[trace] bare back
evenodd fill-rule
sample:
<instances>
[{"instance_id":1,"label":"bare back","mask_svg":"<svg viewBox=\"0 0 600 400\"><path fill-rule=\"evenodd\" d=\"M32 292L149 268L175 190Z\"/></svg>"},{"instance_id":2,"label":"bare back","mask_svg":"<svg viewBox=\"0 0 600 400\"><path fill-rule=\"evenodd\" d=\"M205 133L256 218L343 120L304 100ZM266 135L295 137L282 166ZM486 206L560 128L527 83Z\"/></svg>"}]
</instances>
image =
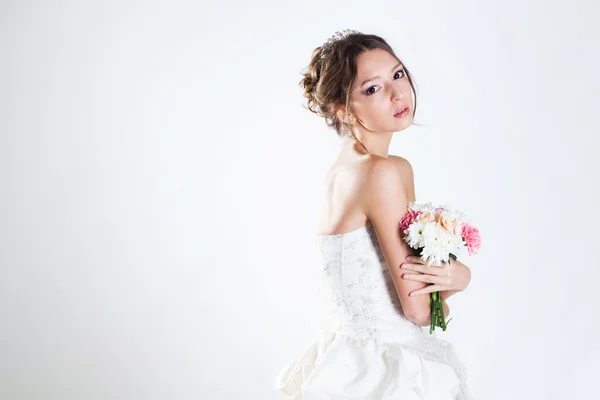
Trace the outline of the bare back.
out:
<instances>
[{"instance_id":1,"label":"bare back","mask_svg":"<svg viewBox=\"0 0 600 400\"><path fill-rule=\"evenodd\" d=\"M368 219L364 210L365 190L362 190L365 186L368 173L374 161L382 157L360 151L358 143L354 146L344 147L325 178L324 185L324 191L320 205L317 235L328 235L351 232L360 228L366 224ZM388 159L394 160L403 173L403 180L397 183L405 187L410 201L414 201L414 184L411 170L404 167L408 162L401 157L389 155Z\"/></svg>"}]
</instances>

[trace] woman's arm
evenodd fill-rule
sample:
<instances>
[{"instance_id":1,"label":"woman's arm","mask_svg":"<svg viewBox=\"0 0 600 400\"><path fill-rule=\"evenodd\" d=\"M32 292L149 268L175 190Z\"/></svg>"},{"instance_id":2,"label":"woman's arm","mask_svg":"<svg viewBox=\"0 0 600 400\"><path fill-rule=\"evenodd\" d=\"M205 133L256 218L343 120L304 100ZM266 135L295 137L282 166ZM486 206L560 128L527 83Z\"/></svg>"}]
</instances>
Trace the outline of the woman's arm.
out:
<instances>
[{"instance_id":1,"label":"woman's arm","mask_svg":"<svg viewBox=\"0 0 600 400\"><path fill-rule=\"evenodd\" d=\"M405 316L416 324L422 326L427 326L426 322L430 314L429 296L408 296L411 292L426 287L427 283L402 279L402 272L400 265L413 251L402 238L398 227L399 222L408 211L408 197L404 186L401 172L394 162L385 158L378 158L371 161L371 165L365 173L365 180L360 192L362 207L367 217L372 223L379 243L385 258Z\"/></svg>"}]
</instances>

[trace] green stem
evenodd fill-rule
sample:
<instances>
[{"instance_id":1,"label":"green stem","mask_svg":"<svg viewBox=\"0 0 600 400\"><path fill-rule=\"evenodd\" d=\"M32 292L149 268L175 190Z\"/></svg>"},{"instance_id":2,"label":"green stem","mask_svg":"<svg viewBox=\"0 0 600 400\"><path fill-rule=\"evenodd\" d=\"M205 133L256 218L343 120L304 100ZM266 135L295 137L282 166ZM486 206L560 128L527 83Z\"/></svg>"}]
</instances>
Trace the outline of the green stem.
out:
<instances>
[{"instance_id":1,"label":"green stem","mask_svg":"<svg viewBox=\"0 0 600 400\"><path fill-rule=\"evenodd\" d=\"M440 314L440 326L445 332L446 328L446 325L444 312L443 307L443 303L441 300L441 293L440 296L440 300L439 304Z\"/></svg>"},{"instance_id":2,"label":"green stem","mask_svg":"<svg viewBox=\"0 0 600 400\"><path fill-rule=\"evenodd\" d=\"M440 296L440 324L444 332L446 330L445 315L444 316L443 304L441 300L441 293Z\"/></svg>"},{"instance_id":3,"label":"green stem","mask_svg":"<svg viewBox=\"0 0 600 400\"><path fill-rule=\"evenodd\" d=\"M430 334L432 334L434 329L435 323L436 312L435 307L435 298L434 293L431 293L430 296Z\"/></svg>"},{"instance_id":4,"label":"green stem","mask_svg":"<svg viewBox=\"0 0 600 400\"><path fill-rule=\"evenodd\" d=\"M436 327L441 327L445 332L447 328L447 323L445 319L444 311L443 306L443 301L442 297L441 292L431 292L430 297L430 334L434 331Z\"/></svg>"},{"instance_id":5,"label":"green stem","mask_svg":"<svg viewBox=\"0 0 600 400\"><path fill-rule=\"evenodd\" d=\"M436 326L438 327L440 326L440 322L439 297L436 291L436 305L435 303L436 311Z\"/></svg>"}]
</instances>

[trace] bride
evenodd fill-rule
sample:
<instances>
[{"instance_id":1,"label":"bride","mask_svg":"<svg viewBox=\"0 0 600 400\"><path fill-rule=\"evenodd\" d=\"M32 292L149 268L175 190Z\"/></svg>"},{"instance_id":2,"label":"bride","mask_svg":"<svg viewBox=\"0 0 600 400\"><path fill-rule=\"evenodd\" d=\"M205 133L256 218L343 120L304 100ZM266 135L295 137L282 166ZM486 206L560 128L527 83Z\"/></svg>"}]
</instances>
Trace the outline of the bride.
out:
<instances>
[{"instance_id":1,"label":"bride","mask_svg":"<svg viewBox=\"0 0 600 400\"><path fill-rule=\"evenodd\" d=\"M311 61L301 81L309 110L324 118L343 140L340 153L325 179L325 193L317 236L323 272L334 311L333 321L298 358L282 369L276 380L276 389L280 399L297 400L336 399L472 399L466 384L467 371L450 343L426 332L421 328L430 324L429 292L441 291L445 316L449 316L448 297L465 290L470 280L470 269L458 261L428 267L402 239L398 224L415 198L412 166L405 158L388 154L393 133L404 130L412 124L416 109L416 97L412 79L407 67L382 37L348 30L336 33L324 44L313 51Z\"/></svg>"}]
</instances>

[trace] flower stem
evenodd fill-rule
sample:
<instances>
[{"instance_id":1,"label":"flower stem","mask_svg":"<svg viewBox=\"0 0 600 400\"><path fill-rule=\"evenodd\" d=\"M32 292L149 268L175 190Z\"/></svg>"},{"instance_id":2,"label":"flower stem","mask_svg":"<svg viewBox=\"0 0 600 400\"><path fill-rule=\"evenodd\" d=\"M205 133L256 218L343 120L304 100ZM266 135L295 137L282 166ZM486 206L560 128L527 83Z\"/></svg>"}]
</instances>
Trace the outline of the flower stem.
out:
<instances>
[{"instance_id":1,"label":"flower stem","mask_svg":"<svg viewBox=\"0 0 600 400\"><path fill-rule=\"evenodd\" d=\"M435 304L435 293L431 293L430 296L430 334L432 334L434 330L435 326L436 311Z\"/></svg>"},{"instance_id":2,"label":"flower stem","mask_svg":"<svg viewBox=\"0 0 600 400\"><path fill-rule=\"evenodd\" d=\"M439 327L446 331L447 325L445 318L443 306L443 300L440 291L430 293L430 335L435 329L435 327Z\"/></svg>"}]
</instances>

